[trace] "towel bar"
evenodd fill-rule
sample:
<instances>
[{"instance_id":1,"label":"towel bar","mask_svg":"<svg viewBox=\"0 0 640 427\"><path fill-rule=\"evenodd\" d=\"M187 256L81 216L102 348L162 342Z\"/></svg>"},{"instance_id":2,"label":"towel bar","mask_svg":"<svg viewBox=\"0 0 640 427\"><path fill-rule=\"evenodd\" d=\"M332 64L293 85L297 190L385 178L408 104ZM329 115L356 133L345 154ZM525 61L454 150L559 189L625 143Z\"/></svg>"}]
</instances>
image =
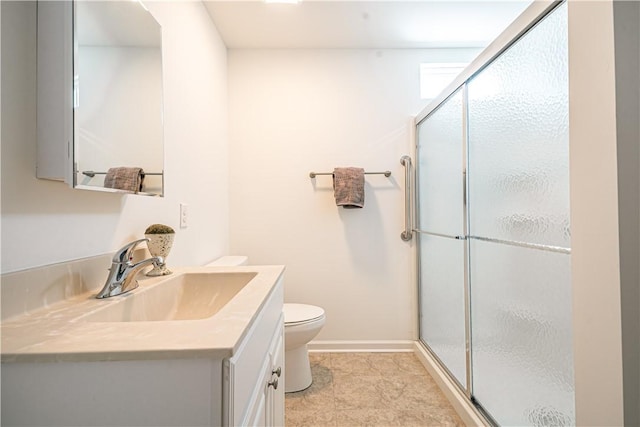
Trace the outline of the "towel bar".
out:
<instances>
[{"instance_id":1,"label":"towel bar","mask_svg":"<svg viewBox=\"0 0 640 427\"><path fill-rule=\"evenodd\" d=\"M333 173L331 172L324 172L320 173L314 172L310 172L309 175L310 178L314 178L318 175L333 175ZM386 171L382 172L365 172L364 171L365 175L374 174L384 174L386 178L387 177L391 176L391 171Z\"/></svg>"},{"instance_id":2,"label":"towel bar","mask_svg":"<svg viewBox=\"0 0 640 427\"><path fill-rule=\"evenodd\" d=\"M108 173L106 172L84 171L83 171L82 174L84 175L92 178L93 177L96 175L105 175ZM144 175L163 175L163 172L159 173L157 173L143 172Z\"/></svg>"}]
</instances>

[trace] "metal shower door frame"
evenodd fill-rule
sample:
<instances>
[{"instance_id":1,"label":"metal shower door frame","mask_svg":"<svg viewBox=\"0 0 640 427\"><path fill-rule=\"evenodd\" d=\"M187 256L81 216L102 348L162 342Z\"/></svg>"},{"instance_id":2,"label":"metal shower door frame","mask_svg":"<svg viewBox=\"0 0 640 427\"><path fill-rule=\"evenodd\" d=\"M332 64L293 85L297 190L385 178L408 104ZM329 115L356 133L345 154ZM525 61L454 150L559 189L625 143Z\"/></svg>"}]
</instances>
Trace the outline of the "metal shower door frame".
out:
<instances>
[{"instance_id":1,"label":"metal shower door frame","mask_svg":"<svg viewBox=\"0 0 640 427\"><path fill-rule=\"evenodd\" d=\"M468 238L469 226L468 205L469 201L468 192L468 176L467 172L468 164L468 98L466 81L461 86L456 88L423 118L416 122L415 142L414 147L415 158L419 158L418 127L460 90L462 97L462 137L460 142L462 146L462 175L461 180L463 199L462 207L463 215L462 235L450 235L423 230L414 226L413 231L417 234L429 235L444 238L459 240L463 241L464 260L463 265L463 291L465 342L465 365L466 387L461 384L435 352L431 349L426 341L422 340L421 322L418 322L419 339L429 353L437 362L450 379L468 399L472 399L473 394L472 379L471 341L470 318L470 292L469 283L470 261ZM419 162L416 162L414 170L415 178L414 193L415 211L412 218L418 218L417 214L420 204L420 197ZM417 239L416 246L418 290L419 296L418 300L421 301L421 288L420 284L421 272L421 246L420 239Z\"/></svg>"},{"instance_id":2,"label":"metal shower door frame","mask_svg":"<svg viewBox=\"0 0 640 427\"><path fill-rule=\"evenodd\" d=\"M420 315L422 313L419 302L418 331L419 340L451 381L474 405L490 424L499 425L474 399L472 356L470 271L471 259L469 239L484 240L480 237L469 235L470 228L469 207L469 176L467 172L469 167L469 122L468 83L541 21L567 0L556 0L552 1L535 1L450 84L419 114L415 118L415 126L413 146L413 157L419 159L418 127L451 98L458 90L462 90L462 152L463 218L463 236L452 236L420 230L413 222L412 232L460 240L464 240L464 312L466 379L466 388L461 384L437 355L422 338ZM414 165L413 207L412 218L419 218L418 209L420 201L419 162ZM420 282L421 274L420 239L417 239L416 245L418 292L418 300L421 301L421 289ZM562 248L545 248L552 251L565 252Z\"/></svg>"}]
</instances>

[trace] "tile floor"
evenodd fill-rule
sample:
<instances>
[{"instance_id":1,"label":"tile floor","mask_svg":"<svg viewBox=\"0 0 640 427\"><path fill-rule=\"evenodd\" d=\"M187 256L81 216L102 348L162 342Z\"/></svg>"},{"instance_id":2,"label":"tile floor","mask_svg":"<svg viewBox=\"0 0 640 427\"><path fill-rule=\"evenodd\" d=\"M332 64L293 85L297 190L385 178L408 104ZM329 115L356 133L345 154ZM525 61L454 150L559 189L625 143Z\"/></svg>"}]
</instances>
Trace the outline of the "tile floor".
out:
<instances>
[{"instance_id":1,"label":"tile floor","mask_svg":"<svg viewBox=\"0 0 640 427\"><path fill-rule=\"evenodd\" d=\"M311 353L310 358L314 382L309 388L300 392L285 394L285 425L289 427L334 426L378 426L382 427L399 426L464 426L462 421L455 412L432 378L413 353Z\"/></svg>"}]
</instances>

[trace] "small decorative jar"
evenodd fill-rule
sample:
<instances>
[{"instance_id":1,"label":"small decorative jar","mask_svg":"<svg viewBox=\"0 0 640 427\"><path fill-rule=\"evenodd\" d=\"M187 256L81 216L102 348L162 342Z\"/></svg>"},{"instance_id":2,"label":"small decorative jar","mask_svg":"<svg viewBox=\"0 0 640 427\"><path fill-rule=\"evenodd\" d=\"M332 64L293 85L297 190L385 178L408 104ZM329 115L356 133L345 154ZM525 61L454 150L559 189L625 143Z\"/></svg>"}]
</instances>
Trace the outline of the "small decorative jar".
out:
<instances>
[{"instance_id":1,"label":"small decorative jar","mask_svg":"<svg viewBox=\"0 0 640 427\"><path fill-rule=\"evenodd\" d=\"M153 257L159 256L163 258L164 264L158 266L154 266L153 269L146 273L147 276L160 276L172 274L172 271L169 270L166 265L166 259L171 249L175 234L173 228L162 224L151 224L145 231L145 237L150 240L147 242L148 250Z\"/></svg>"}]
</instances>

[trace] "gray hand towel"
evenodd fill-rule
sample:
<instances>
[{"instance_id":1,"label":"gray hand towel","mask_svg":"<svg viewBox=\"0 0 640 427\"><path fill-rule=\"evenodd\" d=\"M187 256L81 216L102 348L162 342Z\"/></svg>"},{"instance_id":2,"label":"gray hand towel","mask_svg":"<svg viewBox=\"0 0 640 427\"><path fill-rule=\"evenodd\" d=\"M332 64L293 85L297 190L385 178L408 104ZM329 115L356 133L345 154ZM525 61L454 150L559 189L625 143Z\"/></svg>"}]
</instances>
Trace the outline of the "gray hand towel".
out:
<instances>
[{"instance_id":1,"label":"gray hand towel","mask_svg":"<svg viewBox=\"0 0 640 427\"><path fill-rule=\"evenodd\" d=\"M333 174L333 180L334 194L336 201L336 205L345 208L362 208L364 205L364 168L347 167L345 168L335 168Z\"/></svg>"},{"instance_id":2,"label":"gray hand towel","mask_svg":"<svg viewBox=\"0 0 640 427\"><path fill-rule=\"evenodd\" d=\"M104 188L111 188L134 192L137 193L143 189L144 173L143 169L138 167L117 167L113 168L109 168L105 177L104 184Z\"/></svg>"}]
</instances>

